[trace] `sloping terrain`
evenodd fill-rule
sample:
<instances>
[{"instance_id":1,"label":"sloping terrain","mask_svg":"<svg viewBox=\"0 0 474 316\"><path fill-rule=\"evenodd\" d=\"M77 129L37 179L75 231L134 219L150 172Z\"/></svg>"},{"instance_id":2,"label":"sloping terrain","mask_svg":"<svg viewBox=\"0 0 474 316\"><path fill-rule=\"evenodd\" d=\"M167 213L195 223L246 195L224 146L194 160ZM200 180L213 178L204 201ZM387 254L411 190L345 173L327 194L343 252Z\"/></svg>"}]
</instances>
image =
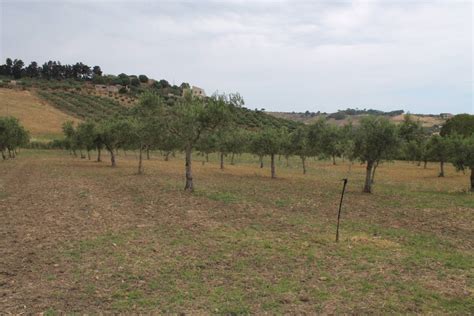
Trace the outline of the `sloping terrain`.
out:
<instances>
[{"instance_id":1,"label":"sloping terrain","mask_svg":"<svg viewBox=\"0 0 474 316\"><path fill-rule=\"evenodd\" d=\"M67 114L52 106L46 101L41 99L31 91L11 89L0 89L0 116L13 116L19 119L20 121L31 134L33 140L50 140L55 138L62 137L62 132L61 128L63 123L69 120L79 121L79 119Z\"/></svg>"},{"instance_id":2,"label":"sloping terrain","mask_svg":"<svg viewBox=\"0 0 474 316\"><path fill-rule=\"evenodd\" d=\"M102 119L116 115L123 115L127 111L126 107L115 101L108 98L68 91L39 90L38 95L49 102L58 109L64 112L81 119L93 119L95 120Z\"/></svg>"}]
</instances>

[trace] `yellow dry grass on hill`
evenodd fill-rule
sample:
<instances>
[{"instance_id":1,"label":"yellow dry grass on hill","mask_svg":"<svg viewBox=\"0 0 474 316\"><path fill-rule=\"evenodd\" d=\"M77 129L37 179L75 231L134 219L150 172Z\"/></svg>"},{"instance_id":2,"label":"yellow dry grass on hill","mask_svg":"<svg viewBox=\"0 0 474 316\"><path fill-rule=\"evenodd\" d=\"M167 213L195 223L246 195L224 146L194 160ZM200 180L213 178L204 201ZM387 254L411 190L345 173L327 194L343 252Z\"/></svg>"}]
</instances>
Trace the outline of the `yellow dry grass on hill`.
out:
<instances>
[{"instance_id":1,"label":"yellow dry grass on hill","mask_svg":"<svg viewBox=\"0 0 474 316\"><path fill-rule=\"evenodd\" d=\"M55 108L39 98L31 91L24 91L9 89L0 89L0 116L13 116L19 119L21 123L30 133L33 140L49 140L62 135L61 127L64 122L71 120L78 122L78 119L66 114Z\"/></svg>"}]
</instances>

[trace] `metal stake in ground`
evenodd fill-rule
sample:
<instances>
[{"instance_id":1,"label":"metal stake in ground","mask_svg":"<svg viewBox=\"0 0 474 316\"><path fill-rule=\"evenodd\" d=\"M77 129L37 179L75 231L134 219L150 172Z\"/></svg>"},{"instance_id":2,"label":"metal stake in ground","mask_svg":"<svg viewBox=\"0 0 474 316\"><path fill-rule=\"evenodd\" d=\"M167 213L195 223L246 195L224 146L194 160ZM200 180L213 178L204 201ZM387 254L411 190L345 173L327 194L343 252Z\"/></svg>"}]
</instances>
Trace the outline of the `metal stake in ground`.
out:
<instances>
[{"instance_id":1,"label":"metal stake in ground","mask_svg":"<svg viewBox=\"0 0 474 316\"><path fill-rule=\"evenodd\" d=\"M343 187L341 196L339 208L338 212L337 223L336 238L336 242L340 241L339 240L339 228L341 212L343 199L345 191L345 190L348 180L349 179L345 178L341 180L343 181Z\"/></svg>"}]
</instances>

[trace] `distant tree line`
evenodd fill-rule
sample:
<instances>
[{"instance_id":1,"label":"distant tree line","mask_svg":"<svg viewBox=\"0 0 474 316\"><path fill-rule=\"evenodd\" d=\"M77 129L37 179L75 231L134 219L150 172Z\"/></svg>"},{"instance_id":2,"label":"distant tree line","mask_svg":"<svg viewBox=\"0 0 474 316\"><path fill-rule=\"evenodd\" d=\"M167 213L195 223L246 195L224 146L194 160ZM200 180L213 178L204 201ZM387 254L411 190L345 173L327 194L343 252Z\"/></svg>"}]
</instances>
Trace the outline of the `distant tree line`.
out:
<instances>
[{"instance_id":1,"label":"distant tree line","mask_svg":"<svg viewBox=\"0 0 474 316\"><path fill-rule=\"evenodd\" d=\"M15 59L7 58L5 64L0 65L0 75L11 77L15 79L20 79L25 77L32 78L41 78L50 80L53 79L59 80L66 79L77 79L90 80L94 76L102 76L102 71L99 65L91 67L81 62L78 62L72 65L64 64L58 61L51 61L45 62L42 66L33 60L27 67L21 59Z\"/></svg>"}]
</instances>

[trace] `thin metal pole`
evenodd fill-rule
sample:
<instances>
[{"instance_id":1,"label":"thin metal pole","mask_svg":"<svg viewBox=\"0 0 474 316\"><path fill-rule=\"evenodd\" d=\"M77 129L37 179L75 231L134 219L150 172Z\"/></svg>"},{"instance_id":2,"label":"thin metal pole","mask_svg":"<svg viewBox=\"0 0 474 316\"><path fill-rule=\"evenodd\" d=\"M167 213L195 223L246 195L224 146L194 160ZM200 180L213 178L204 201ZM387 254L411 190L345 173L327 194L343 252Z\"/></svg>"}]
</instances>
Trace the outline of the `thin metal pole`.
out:
<instances>
[{"instance_id":1,"label":"thin metal pole","mask_svg":"<svg viewBox=\"0 0 474 316\"><path fill-rule=\"evenodd\" d=\"M339 229L341 212L343 199L345 191L345 190L348 180L349 179L345 178L341 180L343 181L343 187L341 196L339 208L338 212L337 223L336 238L336 242L340 241L339 240Z\"/></svg>"}]
</instances>

